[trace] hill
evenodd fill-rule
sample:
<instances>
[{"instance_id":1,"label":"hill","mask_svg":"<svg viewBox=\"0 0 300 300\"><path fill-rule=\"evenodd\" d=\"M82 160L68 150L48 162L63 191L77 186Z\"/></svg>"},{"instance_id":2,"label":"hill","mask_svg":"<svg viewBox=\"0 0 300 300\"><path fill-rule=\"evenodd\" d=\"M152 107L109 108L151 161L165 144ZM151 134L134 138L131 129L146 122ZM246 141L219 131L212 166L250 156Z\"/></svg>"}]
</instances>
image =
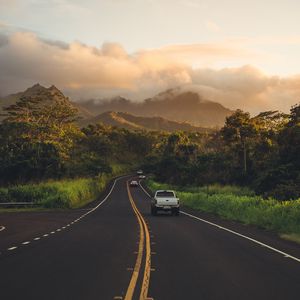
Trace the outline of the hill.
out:
<instances>
[{"instance_id":1,"label":"hill","mask_svg":"<svg viewBox=\"0 0 300 300\"><path fill-rule=\"evenodd\" d=\"M27 89L23 92L16 93L0 99L0 114L4 113L3 112L3 108L11 105L16 103L17 100L24 96L38 96L42 98L45 102L57 100L70 102L72 105L78 109L80 117L83 119L94 117L92 113L91 113L85 108L76 103L71 101L68 97L65 97L63 93L53 85L47 88L39 84L36 84L31 87ZM4 119L4 116L0 116L0 121Z\"/></svg>"},{"instance_id":2,"label":"hill","mask_svg":"<svg viewBox=\"0 0 300 300\"><path fill-rule=\"evenodd\" d=\"M152 98L147 99L139 103L120 97L114 98L109 101L100 101L91 100L80 103L81 105L89 110L99 114L110 111L126 112L130 114L148 117L158 116L170 120L181 122L187 122L196 126L209 127L219 127L223 126L226 117L234 112L216 102L205 99L196 92L188 91L183 91L179 88L171 89L159 94Z\"/></svg>"},{"instance_id":3,"label":"hill","mask_svg":"<svg viewBox=\"0 0 300 300\"><path fill-rule=\"evenodd\" d=\"M94 124L100 122L106 125L114 126L134 130L140 129L147 130L160 130L172 132L175 131L185 131L204 132L211 131L211 129L200 127L194 126L188 123L182 122L171 121L160 117L145 117L137 116L127 113L121 112L117 112L109 111L101 114L95 117L89 119L81 120L80 123L81 126L85 126L89 124Z\"/></svg>"}]
</instances>

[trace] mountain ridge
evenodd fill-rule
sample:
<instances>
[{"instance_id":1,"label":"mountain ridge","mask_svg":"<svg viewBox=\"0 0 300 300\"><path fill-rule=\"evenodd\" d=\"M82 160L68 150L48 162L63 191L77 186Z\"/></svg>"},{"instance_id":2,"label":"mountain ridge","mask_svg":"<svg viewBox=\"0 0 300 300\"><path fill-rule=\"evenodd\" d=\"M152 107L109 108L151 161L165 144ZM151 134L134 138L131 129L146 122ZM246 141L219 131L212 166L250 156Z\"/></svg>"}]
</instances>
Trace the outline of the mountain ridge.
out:
<instances>
[{"instance_id":1,"label":"mountain ridge","mask_svg":"<svg viewBox=\"0 0 300 300\"><path fill-rule=\"evenodd\" d=\"M77 103L72 101L67 97L54 85L52 85L48 88L44 87L38 83L28 88L24 91L9 95L0 99L0 121L1 121L6 117L1 115L4 111L4 108L16 103L21 97L26 96L24 97L38 96L42 98L45 102L57 100L58 101L66 101L72 104L73 107L77 108L80 117L84 119L93 117L94 115L87 110L86 108L82 107Z\"/></svg>"},{"instance_id":2,"label":"mountain ridge","mask_svg":"<svg viewBox=\"0 0 300 300\"><path fill-rule=\"evenodd\" d=\"M95 124L100 122L106 125L129 129L132 130L139 130L158 131L158 130L170 132L179 131L205 132L209 132L213 129L194 126L188 123L182 122L182 123L165 119L161 117L145 117L133 115L125 112L108 111L98 115L90 119L82 120L78 123L82 126L86 126L90 124Z\"/></svg>"},{"instance_id":3,"label":"mountain ridge","mask_svg":"<svg viewBox=\"0 0 300 300\"><path fill-rule=\"evenodd\" d=\"M151 98L146 99L142 102L134 102L128 99L121 97L112 98L111 101L101 101L90 100L81 102L80 105L95 113L100 114L109 111L126 112L130 114L146 117L159 116L172 121L181 122L187 122L195 126L208 127L219 127L224 126L225 118L234 112L217 102L214 102L204 98L196 92L190 91L182 91L179 89L170 89Z\"/></svg>"},{"instance_id":4,"label":"mountain ridge","mask_svg":"<svg viewBox=\"0 0 300 300\"><path fill-rule=\"evenodd\" d=\"M197 93L192 91L183 91L179 88L171 89L162 92L151 98L146 99L142 102L134 102L128 99L118 96L108 101L99 101L90 100L83 102L75 102L65 96L56 86L52 85L47 88L38 83L22 92L16 93L0 99L0 113L3 112L3 108L15 103L21 96L38 96L48 101L54 100L70 102L74 107L78 109L81 119L78 124L85 124L94 123L98 120L114 126L134 129L145 128L148 130L160 130L159 125L164 130L181 130L202 131L203 128L214 128L223 126L226 117L230 115L233 111L223 106L219 103L208 100ZM5 117L0 117L0 122Z\"/></svg>"}]
</instances>

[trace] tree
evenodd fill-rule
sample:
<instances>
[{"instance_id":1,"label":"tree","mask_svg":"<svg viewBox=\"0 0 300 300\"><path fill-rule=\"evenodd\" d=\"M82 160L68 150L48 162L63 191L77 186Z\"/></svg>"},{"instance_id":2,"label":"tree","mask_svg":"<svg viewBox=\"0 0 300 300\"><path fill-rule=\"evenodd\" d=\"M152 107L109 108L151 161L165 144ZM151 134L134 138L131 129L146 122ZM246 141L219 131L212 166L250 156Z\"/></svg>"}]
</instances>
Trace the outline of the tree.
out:
<instances>
[{"instance_id":1,"label":"tree","mask_svg":"<svg viewBox=\"0 0 300 300\"><path fill-rule=\"evenodd\" d=\"M18 182L44 178L62 176L66 163L69 159L77 138L81 135L79 128L73 123L77 118L77 110L67 100L60 98L55 98L55 100L46 100L38 95L34 96L22 96L16 103L4 109L4 114L6 117L0 127L0 136L1 146L0 146L2 174L10 174L10 176L2 177L6 180Z\"/></svg>"},{"instance_id":2,"label":"tree","mask_svg":"<svg viewBox=\"0 0 300 300\"><path fill-rule=\"evenodd\" d=\"M249 154L247 154L251 144L251 139L255 136L256 132L256 128L251 118L250 119L250 114L241 110L236 110L236 112L230 116L226 118L225 126L221 129L221 134L224 140L230 147L230 151L233 151L237 153L239 164L243 166L244 175L247 175L248 167L248 162Z\"/></svg>"}]
</instances>

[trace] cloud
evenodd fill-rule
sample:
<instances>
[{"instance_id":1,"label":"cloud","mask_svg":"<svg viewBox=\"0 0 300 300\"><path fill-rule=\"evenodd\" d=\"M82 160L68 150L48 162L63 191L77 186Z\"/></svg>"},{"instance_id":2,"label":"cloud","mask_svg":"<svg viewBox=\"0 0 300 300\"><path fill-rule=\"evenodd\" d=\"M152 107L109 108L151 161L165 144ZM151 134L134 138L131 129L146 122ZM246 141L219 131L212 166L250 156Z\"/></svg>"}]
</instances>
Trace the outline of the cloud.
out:
<instances>
[{"instance_id":1,"label":"cloud","mask_svg":"<svg viewBox=\"0 0 300 300\"><path fill-rule=\"evenodd\" d=\"M221 28L214 22L210 21L206 21L205 23L205 27L211 32L212 32L216 33L221 31Z\"/></svg>"},{"instance_id":2,"label":"cloud","mask_svg":"<svg viewBox=\"0 0 300 300\"><path fill-rule=\"evenodd\" d=\"M300 92L300 76L287 77L269 76L258 69L249 65L233 68L214 68L210 65L225 60L248 60L256 54L245 49L238 43L233 43L178 45L171 45L157 49L143 50L130 54L118 43L106 43L99 47L92 47L79 42L67 43L42 39L35 34L30 32L0 33L0 95L8 94L23 90L37 82L47 85L54 84L68 94L76 99L94 97L99 98L120 95L138 99L149 97L163 90L177 86L183 86L183 88L196 90L208 99L219 102L230 108L241 108L255 113L264 110L277 108L286 111L299 100ZM196 61L200 63L197 68L192 64Z\"/></svg>"}]
</instances>

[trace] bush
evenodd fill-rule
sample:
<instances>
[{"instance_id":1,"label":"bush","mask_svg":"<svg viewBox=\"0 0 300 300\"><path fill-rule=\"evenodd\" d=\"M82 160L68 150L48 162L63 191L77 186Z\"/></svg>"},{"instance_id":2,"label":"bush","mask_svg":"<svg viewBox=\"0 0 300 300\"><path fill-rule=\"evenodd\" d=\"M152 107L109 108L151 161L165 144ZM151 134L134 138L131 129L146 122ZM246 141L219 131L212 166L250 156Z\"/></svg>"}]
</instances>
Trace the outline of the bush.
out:
<instances>
[{"instance_id":1,"label":"bush","mask_svg":"<svg viewBox=\"0 0 300 300\"><path fill-rule=\"evenodd\" d=\"M6 188L0 188L0 203L9 202L10 202L10 198L8 193L8 189Z\"/></svg>"}]
</instances>

